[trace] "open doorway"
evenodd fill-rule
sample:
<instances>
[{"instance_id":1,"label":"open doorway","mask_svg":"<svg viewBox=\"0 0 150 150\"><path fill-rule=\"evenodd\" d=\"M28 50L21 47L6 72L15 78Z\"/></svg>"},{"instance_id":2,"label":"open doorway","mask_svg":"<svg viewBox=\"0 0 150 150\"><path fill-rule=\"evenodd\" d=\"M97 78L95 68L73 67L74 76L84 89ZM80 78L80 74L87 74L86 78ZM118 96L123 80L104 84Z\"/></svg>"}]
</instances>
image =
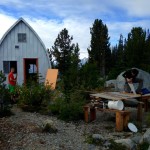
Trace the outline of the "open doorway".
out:
<instances>
[{"instance_id":1,"label":"open doorway","mask_svg":"<svg viewBox=\"0 0 150 150\"><path fill-rule=\"evenodd\" d=\"M33 81L37 82L38 80L37 76L38 70L38 59L36 58L24 58L24 83L26 83L30 81Z\"/></svg>"}]
</instances>

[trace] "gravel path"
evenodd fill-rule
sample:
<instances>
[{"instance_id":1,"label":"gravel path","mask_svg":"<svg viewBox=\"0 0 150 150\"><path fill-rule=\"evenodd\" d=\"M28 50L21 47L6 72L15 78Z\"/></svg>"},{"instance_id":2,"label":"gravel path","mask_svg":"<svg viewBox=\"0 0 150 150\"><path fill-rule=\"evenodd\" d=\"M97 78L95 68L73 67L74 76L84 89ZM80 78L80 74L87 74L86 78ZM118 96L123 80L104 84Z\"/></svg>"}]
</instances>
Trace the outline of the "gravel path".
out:
<instances>
[{"instance_id":1,"label":"gravel path","mask_svg":"<svg viewBox=\"0 0 150 150\"><path fill-rule=\"evenodd\" d=\"M75 123L67 123L61 120L58 120L56 117L50 116L41 115L37 113L33 113L23 112L18 108L15 105L12 110L15 114L13 116L9 117L0 118L0 150L97 150L101 149L100 150L104 149L104 148L92 145L85 142L86 136L87 135L91 135L95 133L101 134L106 139L118 139L126 136L130 133L121 132L119 133L115 132L115 116L114 114L106 113L99 113L96 121L87 124L82 121ZM53 134L42 132L42 128L41 128L46 119L51 120L52 120L58 130L58 132Z\"/></svg>"}]
</instances>

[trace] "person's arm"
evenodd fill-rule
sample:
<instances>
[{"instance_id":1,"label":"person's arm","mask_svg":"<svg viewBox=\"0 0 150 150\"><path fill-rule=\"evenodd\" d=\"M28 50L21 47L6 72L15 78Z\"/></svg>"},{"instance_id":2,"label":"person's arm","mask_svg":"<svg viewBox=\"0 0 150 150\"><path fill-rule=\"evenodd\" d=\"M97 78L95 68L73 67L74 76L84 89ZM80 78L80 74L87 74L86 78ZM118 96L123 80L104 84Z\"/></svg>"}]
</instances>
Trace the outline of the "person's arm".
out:
<instances>
[{"instance_id":1,"label":"person's arm","mask_svg":"<svg viewBox=\"0 0 150 150\"><path fill-rule=\"evenodd\" d=\"M134 78L126 78L126 80L128 83L132 83L133 79Z\"/></svg>"},{"instance_id":2,"label":"person's arm","mask_svg":"<svg viewBox=\"0 0 150 150\"><path fill-rule=\"evenodd\" d=\"M17 76L19 75L16 74L15 80L17 80Z\"/></svg>"},{"instance_id":3,"label":"person's arm","mask_svg":"<svg viewBox=\"0 0 150 150\"><path fill-rule=\"evenodd\" d=\"M16 82L16 77L15 79L13 75L11 75L9 79L10 79L10 81Z\"/></svg>"}]
</instances>

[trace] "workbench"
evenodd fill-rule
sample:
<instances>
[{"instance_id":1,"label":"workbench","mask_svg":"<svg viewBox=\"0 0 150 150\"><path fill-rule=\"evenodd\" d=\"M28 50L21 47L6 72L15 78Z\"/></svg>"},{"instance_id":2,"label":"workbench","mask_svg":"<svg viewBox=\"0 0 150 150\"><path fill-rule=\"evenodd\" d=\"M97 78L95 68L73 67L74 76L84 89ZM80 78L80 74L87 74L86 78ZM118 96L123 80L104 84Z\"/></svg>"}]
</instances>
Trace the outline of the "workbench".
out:
<instances>
[{"instance_id":1,"label":"workbench","mask_svg":"<svg viewBox=\"0 0 150 150\"><path fill-rule=\"evenodd\" d=\"M150 94L143 95L130 93L112 92L104 92L100 93L90 94L91 99L97 101L110 100L116 101L118 100L127 101L131 99L137 99L139 101L137 105L137 119L138 121L142 121L143 109L143 104L146 112L147 110L148 112L148 99L150 99ZM127 129L127 125L129 120L130 115L130 111L126 110L125 108L122 110L118 110L106 108L101 108L96 106L98 105L94 105L91 103L84 105L84 114L85 122L94 121L96 118L96 111L109 112L115 112L116 114L116 131L121 131Z\"/></svg>"}]
</instances>

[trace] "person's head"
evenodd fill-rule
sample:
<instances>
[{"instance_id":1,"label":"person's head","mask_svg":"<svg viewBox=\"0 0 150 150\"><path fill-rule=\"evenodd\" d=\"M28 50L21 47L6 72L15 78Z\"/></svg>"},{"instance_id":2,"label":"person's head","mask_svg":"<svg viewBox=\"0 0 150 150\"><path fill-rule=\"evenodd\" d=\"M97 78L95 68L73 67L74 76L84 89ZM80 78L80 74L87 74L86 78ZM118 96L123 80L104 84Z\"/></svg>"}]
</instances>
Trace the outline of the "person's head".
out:
<instances>
[{"instance_id":1,"label":"person's head","mask_svg":"<svg viewBox=\"0 0 150 150\"><path fill-rule=\"evenodd\" d=\"M132 69L132 75L136 75L137 74L137 70L136 69Z\"/></svg>"},{"instance_id":2,"label":"person's head","mask_svg":"<svg viewBox=\"0 0 150 150\"><path fill-rule=\"evenodd\" d=\"M15 73L13 72L15 72L15 68L12 67L11 70L11 72Z\"/></svg>"}]
</instances>

